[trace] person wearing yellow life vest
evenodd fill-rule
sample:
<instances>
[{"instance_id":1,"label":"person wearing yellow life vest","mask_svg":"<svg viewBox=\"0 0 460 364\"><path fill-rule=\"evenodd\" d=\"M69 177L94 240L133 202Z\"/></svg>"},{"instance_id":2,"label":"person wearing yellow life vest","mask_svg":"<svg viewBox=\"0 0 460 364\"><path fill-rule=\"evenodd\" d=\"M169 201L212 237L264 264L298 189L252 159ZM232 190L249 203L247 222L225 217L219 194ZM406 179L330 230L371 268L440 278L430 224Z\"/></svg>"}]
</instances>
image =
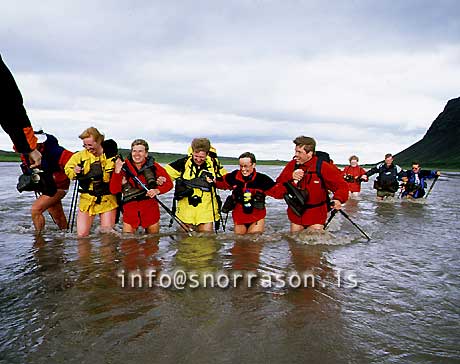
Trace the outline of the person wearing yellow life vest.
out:
<instances>
[{"instance_id":1,"label":"person wearing yellow life vest","mask_svg":"<svg viewBox=\"0 0 460 364\"><path fill-rule=\"evenodd\" d=\"M175 188L174 201L177 205L176 213L177 217L190 227L199 232L212 232L214 223L220 220L219 207L220 203L216 197L215 188L212 182L215 178L225 175L227 172L220 163L216 156L215 149L211 147L210 139L204 138L196 138L192 141L188 156L179 159L165 166L165 168L171 179L175 181Z\"/></svg>"},{"instance_id":2,"label":"person wearing yellow life vest","mask_svg":"<svg viewBox=\"0 0 460 364\"><path fill-rule=\"evenodd\" d=\"M77 233L80 238L89 235L92 223L96 215L100 215L100 226L102 232L111 231L115 223L117 204L116 196L110 193L109 183L114 167L114 158L109 158L105 155L102 145L105 136L94 127L90 127L84 131L79 137L83 142L83 146L85 149L74 154L70 159L65 166L65 173L71 180L77 179L79 183L80 200L77 218Z\"/></svg>"}]
</instances>

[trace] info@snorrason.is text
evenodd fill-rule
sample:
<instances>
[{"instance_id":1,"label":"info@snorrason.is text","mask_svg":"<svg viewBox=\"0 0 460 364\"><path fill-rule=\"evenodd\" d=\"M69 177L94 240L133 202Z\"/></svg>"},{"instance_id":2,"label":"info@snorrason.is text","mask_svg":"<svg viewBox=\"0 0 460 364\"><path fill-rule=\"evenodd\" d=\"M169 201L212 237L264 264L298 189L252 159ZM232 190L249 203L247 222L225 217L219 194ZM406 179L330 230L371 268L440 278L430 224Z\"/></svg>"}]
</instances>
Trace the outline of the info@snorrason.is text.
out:
<instances>
[{"instance_id":1,"label":"info@snorrason.is text","mask_svg":"<svg viewBox=\"0 0 460 364\"><path fill-rule=\"evenodd\" d=\"M334 269L333 279L324 280L310 271L300 272L293 271L286 273L263 273L256 271L236 271L198 272L191 271L187 272L181 269L169 272L158 271L154 269L130 271L120 270L117 274L120 284L122 288L156 288L181 290L187 288L218 288L225 289L243 286L247 288L259 287L268 288L325 288L329 286L334 286L340 288L357 288L359 283L355 274L338 269Z\"/></svg>"}]
</instances>

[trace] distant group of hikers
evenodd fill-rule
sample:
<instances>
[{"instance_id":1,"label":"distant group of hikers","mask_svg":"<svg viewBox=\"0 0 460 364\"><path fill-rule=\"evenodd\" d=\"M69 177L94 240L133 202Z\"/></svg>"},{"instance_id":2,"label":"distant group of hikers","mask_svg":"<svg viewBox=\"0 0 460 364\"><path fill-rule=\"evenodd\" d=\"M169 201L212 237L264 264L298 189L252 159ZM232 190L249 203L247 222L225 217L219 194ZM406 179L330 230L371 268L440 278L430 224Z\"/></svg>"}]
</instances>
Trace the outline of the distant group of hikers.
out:
<instances>
[{"instance_id":1,"label":"distant group of hikers","mask_svg":"<svg viewBox=\"0 0 460 364\"><path fill-rule=\"evenodd\" d=\"M368 177L378 174L374 184L378 199L394 196L403 181L401 197L418 199L425 195L426 179L439 177L439 171L421 171L419 162L413 162L411 170L405 171L393 163L393 155L387 154L384 161L366 172L358 163L358 157L353 155L349 159L350 164L341 171L333 162L327 153L316 151L316 142L312 137L300 136L293 140L295 155L275 180L256 170L256 158L253 153L245 152L239 156L239 168L229 173L222 166L215 149L207 138L196 138L192 140L187 155L163 167L150 156L148 143L143 138L132 141L130 154L125 160L119 155L116 142L110 139L105 141L104 135L95 127L86 128L79 136L83 143L84 150L73 153L62 147L53 135L39 131L34 133L23 105L22 97L12 76L0 57L0 88L2 92L0 108L0 121L3 128L11 137L15 150L22 154L22 171L17 187L19 191L35 191L38 197L32 206L32 218L36 232L41 232L45 224L43 213L47 210L61 230L68 228L69 223L64 213L61 201L66 194L72 179L77 181L71 205L76 207L78 192L80 199L76 220L78 237L88 236L95 216L99 215L101 232L112 231L117 219L117 212L123 211L123 232L133 233L141 226L147 233L159 233L160 206L186 231L211 232L217 229L222 220L221 214L232 212L235 234L260 233L264 231L266 211L265 202L266 196L286 200L291 232L299 232L305 229L320 230L324 228L329 210L338 211L351 195L359 194L361 182L368 181ZM158 197L174 188L173 180L175 185L172 209L164 205ZM231 194L222 205L217 189L231 190Z\"/></svg>"}]
</instances>

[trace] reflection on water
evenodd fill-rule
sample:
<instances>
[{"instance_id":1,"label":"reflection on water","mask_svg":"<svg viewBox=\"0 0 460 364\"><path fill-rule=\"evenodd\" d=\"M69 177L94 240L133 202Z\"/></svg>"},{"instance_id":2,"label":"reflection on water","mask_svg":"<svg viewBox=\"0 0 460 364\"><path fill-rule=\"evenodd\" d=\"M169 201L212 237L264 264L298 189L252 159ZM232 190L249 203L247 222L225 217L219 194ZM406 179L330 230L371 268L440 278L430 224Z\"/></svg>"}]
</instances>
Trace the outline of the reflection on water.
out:
<instances>
[{"instance_id":1,"label":"reflection on water","mask_svg":"<svg viewBox=\"0 0 460 364\"><path fill-rule=\"evenodd\" d=\"M0 308L1 314L0 363L69 363L208 362L287 362L364 362L425 363L458 361L459 283L458 279L460 254L457 248L459 202L451 197L459 194L460 174L451 174L442 177L427 202L395 201L377 202L369 185L364 184L363 195L346 203L345 211L373 238L369 243L341 214L334 217L327 232L314 235L302 233L290 235L283 201L268 199L267 232L257 236L234 236L230 225L225 233L187 236L167 227L168 216L162 216L162 234L123 236L117 233L101 235L95 231L89 238L79 239L73 234L60 232L49 223L43 237L34 237L28 213L33 197L23 194L11 199L12 189L0 191L0 227L3 238L0 242ZM178 271L201 274L254 274L256 278L251 288L244 284L226 288L161 288L158 276ZM268 284L271 280L292 278L296 274L304 274L310 278L308 287ZM1 177L5 186L15 186L15 166L3 165ZM122 285L122 276L128 281L129 273L142 275L144 285ZM157 279L152 287L146 285L146 274L154 271ZM275 177L280 167L261 167L261 171ZM66 212L71 201L68 195L65 202ZM170 204L170 194L164 200Z\"/></svg>"}]
</instances>

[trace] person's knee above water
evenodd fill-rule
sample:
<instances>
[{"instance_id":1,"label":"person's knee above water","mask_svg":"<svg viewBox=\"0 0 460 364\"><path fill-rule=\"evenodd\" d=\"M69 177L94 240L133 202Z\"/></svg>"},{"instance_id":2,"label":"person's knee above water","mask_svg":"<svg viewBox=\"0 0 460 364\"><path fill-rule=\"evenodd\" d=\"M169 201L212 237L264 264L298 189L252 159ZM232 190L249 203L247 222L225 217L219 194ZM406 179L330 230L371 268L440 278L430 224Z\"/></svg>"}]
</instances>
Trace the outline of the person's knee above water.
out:
<instances>
[{"instance_id":1,"label":"person's knee above water","mask_svg":"<svg viewBox=\"0 0 460 364\"><path fill-rule=\"evenodd\" d=\"M231 172L216 180L216 187L222 189L227 189L232 190L232 194L228 196L222 208L222 213L227 213L231 210L234 223L234 232L238 234L253 233L260 233L264 231L265 218L266 214L265 201L266 195L271 193L270 190L276 183L268 176L262 173L256 171L256 159L253 153L247 152L239 155L239 162L240 168Z\"/></svg>"},{"instance_id":2,"label":"person's knee above water","mask_svg":"<svg viewBox=\"0 0 460 364\"><path fill-rule=\"evenodd\" d=\"M344 179L347 183L350 193L350 194L357 195L361 190L361 182L368 180L366 172L363 168L358 165L359 159L356 155L349 156L349 165L344 167L343 172Z\"/></svg>"},{"instance_id":3,"label":"person's knee above water","mask_svg":"<svg viewBox=\"0 0 460 364\"><path fill-rule=\"evenodd\" d=\"M425 190L427 186L426 180L435 178L440 176L441 172L434 170L422 170L419 162L415 161L412 164L411 170L407 171L405 176L402 178L403 184L403 191L400 197L413 198L415 199L425 197Z\"/></svg>"},{"instance_id":4,"label":"person's knee above water","mask_svg":"<svg viewBox=\"0 0 460 364\"><path fill-rule=\"evenodd\" d=\"M165 168L169 175L175 182L175 190L174 203L177 203L177 217L185 223L195 227L200 231L213 231L213 223L220 220L219 207L219 203L214 186L210 181L227 173L218 159L214 149L208 138L196 138L192 141L188 156L179 159L165 166Z\"/></svg>"},{"instance_id":5,"label":"person's knee above water","mask_svg":"<svg viewBox=\"0 0 460 364\"><path fill-rule=\"evenodd\" d=\"M365 175L369 177L375 174L379 174L374 182L374 187L377 191L377 198L382 199L386 197L393 197L395 193L399 188L399 182L402 178L404 176L404 172L400 166L393 164L393 155L389 153L385 155L384 161L378 164L374 167L367 171Z\"/></svg>"},{"instance_id":6,"label":"person's knee above water","mask_svg":"<svg viewBox=\"0 0 460 364\"><path fill-rule=\"evenodd\" d=\"M110 191L114 194L122 192L123 212L123 232L135 232L140 225L143 228L149 233L159 233L159 228L160 212L158 203L154 196L165 193L172 189L173 185L171 180L165 169L159 164L148 154L149 150L149 145L144 139L135 139L131 145L131 153L124 162L118 157L115 163L115 168L110 181ZM137 177L148 189L147 191L133 179L133 176ZM160 184L158 180L162 178Z\"/></svg>"},{"instance_id":7,"label":"person's knee above water","mask_svg":"<svg viewBox=\"0 0 460 364\"><path fill-rule=\"evenodd\" d=\"M330 203L336 209L340 209L342 203L346 202L348 198L348 187L343 178L341 171L327 160L318 157L315 152L316 144L315 139L305 136L299 136L293 141L295 145L295 154L294 159L287 164L277 179L277 185L274 189L274 195L278 198L284 197L288 205L287 213L291 224L291 231L294 232L302 230L307 227L315 229L322 229L325 223ZM334 193L331 201L329 202L328 190Z\"/></svg>"},{"instance_id":8,"label":"person's knee above water","mask_svg":"<svg viewBox=\"0 0 460 364\"><path fill-rule=\"evenodd\" d=\"M104 141L104 135L99 132L95 127L91 127L83 131L79 137L83 142L83 146L85 149L74 154L67 163L65 167L65 172L69 178L78 180L79 186L80 198L79 209L77 219L77 232L79 236L85 236L89 234L93 220L96 215L100 216L102 231L108 231L112 229L115 222L116 209L118 205L116 198L110 191L109 187L110 177L114 168L114 164L113 157L109 158L105 155L102 145Z\"/></svg>"}]
</instances>

